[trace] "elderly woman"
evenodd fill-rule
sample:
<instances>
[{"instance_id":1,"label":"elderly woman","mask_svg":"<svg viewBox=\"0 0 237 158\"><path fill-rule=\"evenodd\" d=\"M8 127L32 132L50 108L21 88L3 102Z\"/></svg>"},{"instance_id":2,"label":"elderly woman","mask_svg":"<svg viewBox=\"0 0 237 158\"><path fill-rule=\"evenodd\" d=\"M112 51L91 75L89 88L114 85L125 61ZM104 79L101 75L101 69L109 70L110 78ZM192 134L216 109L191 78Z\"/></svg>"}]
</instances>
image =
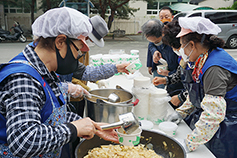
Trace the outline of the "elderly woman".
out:
<instances>
[{"instance_id":1,"label":"elderly woman","mask_svg":"<svg viewBox=\"0 0 237 158\"><path fill-rule=\"evenodd\" d=\"M170 116L170 120L174 120L181 116L184 118L193 131L189 134L185 140L185 147L187 151L195 151L201 144L205 144L213 153L217 158L232 158L237 156L237 135L236 131L237 127L236 121L237 111L237 68L237 62L227 52L222 49L224 45L224 41L216 36L221 30L218 26L213 23L208 19L200 17L191 17L189 18L179 18L179 23L181 27L181 32L176 36L180 38L181 48L178 52L184 52L188 61L195 62L195 66L193 68L193 72L189 83L186 83L189 93L187 101L175 111L179 113L174 113Z\"/></svg>"},{"instance_id":2,"label":"elderly woman","mask_svg":"<svg viewBox=\"0 0 237 158\"><path fill-rule=\"evenodd\" d=\"M73 141L78 137L82 137L90 140L95 134L107 140L118 142L118 138L117 133L113 130L104 131L100 128L101 123L97 123L88 118L82 118L78 115L71 112L67 112L66 107L66 94L68 93L75 97L83 95L81 94L89 95L89 93L79 85L74 85L71 83L61 83L56 73L61 74L69 74L75 71L82 73L84 77L90 78L90 72L97 77L102 76L108 76L115 72L126 70L124 65L116 66L111 64L109 68L103 67L98 68L86 67L82 67L78 61L78 57L82 51L90 50L85 42L85 37L93 30L87 16L74 9L63 7L61 8L51 9L36 19L32 26L33 35L38 36L38 45L34 48L27 45L25 49L8 63L1 65L0 82L0 158L29 157L51 157L60 158L62 146Z\"/></svg>"},{"instance_id":3,"label":"elderly woman","mask_svg":"<svg viewBox=\"0 0 237 158\"><path fill-rule=\"evenodd\" d=\"M167 84L165 85L173 84L177 83L181 81L181 75L183 75L185 70L190 71L189 74L191 71L188 64L183 61L182 56L179 51L181 46L180 42L180 38L178 38L176 37L180 31L181 29L177 20L173 20L173 21L168 23L163 27L162 31L163 37L162 36L162 41L165 45L169 45L173 50L179 57L178 59L179 63L179 65L175 73L172 74L165 77L155 77L153 80L153 84L156 86L162 84ZM178 108L179 106L183 104L183 102L186 100L187 92L185 89L182 91L177 95L172 96L171 101L169 102L174 109ZM181 82L185 82L184 80Z\"/></svg>"}]
</instances>

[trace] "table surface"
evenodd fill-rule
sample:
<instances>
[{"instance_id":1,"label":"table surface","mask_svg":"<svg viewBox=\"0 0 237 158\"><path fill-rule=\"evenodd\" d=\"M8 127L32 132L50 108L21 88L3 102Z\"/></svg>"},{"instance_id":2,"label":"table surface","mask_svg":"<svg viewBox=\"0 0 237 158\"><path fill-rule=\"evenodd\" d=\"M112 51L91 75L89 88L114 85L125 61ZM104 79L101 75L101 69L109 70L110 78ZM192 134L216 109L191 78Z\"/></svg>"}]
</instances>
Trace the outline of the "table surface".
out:
<instances>
[{"instance_id":1,"label":"table surface","mask_svg":"<svg viewBox=\"0 0 237 158\"><path fill-rule=\"evenodd\" d=\"M108 88L116 88L116 85L118 85L130 92L133 86L133 77L134 77L140 74L136 73L135 75L116 75L110 78L105 80L105 82L107 82L109 86ZM205 145L201 145L198 149L193 152L191 152L187 153L187 158L198 158L202 157L209 158L215 158L215 157L211 152ZM174 137L175 138L182 139L186 138L187 134L191 133L191 129L188 126L183 120L178 126L178 128ZM88 86L92 89L98 89L98 86L94 83L88 82ZM174 112L173 111L172 107L169 107L168 110L168 114L172 112ZM158 125L154 125L153 129L158 129Z\"/></svg>"}]
</instances>

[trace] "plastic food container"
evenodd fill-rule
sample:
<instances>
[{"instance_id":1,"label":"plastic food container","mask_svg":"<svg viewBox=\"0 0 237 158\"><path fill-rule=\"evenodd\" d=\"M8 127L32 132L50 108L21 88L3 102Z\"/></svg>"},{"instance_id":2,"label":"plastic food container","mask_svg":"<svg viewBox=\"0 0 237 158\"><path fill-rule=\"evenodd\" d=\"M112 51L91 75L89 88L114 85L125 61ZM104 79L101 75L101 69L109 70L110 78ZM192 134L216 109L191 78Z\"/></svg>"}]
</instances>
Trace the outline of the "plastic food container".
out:
<instances>
[{"instance_id":1,"label":"plastic food container","mask_svg":"<svg viewBox=\"0 0 237 158\"><path fill-rule=\"evenodd\" d=\"M141 128L144 129L148 129L148 130L152 129L154 125L151 121L145 120L140 120L141 124Z\"/></svg>"},{"instance_id":2,"label":"plastic food container","mask_svg":"<svg viewBox=\"0 0 237 158\"><path fill-rule=\"evenodd\" d=\"M174 137L176 133L176 131L178 127L178 125L172 122L161 122L158 127L159 127L159 129L163 131L169 136Z\"/></svg>"},{"instance_id":3,"label":"plastic food container","mask_svg":"<svg viewBox=\"0 0 237 158\"><path fill-rule=\"evenodd\" d=\"M133 62L125 68L127 69L130 73L133 73L142 67L141 61L138 59L134 61Z\"/></svg>"},{"instance_id":4,"label":"plastic food container","mask_svg":"<svg viewBox=\"0 0 237 158\"><path fill-rule=\"evenodd\" d=\"M122 128L120 128L116 131L118 132L119 142L124 145L128 146L132 146L136 145L140 143L140 136L141 138L142 129L140 128L136 128L138 129L133 132L134 133L128 134L126 134Z\"/></svg>"}]
</instances>

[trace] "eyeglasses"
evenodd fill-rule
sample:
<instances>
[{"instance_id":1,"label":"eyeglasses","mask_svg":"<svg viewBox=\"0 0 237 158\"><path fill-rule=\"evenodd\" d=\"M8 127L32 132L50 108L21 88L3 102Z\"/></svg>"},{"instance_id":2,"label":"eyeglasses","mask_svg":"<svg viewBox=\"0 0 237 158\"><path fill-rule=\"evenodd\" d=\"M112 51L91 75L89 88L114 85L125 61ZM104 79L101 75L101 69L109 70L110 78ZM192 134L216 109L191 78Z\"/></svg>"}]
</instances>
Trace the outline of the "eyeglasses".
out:
<instances>
[{"instance_id":1,"label":"eyeglasses","mask_svg":"<svg viewBox=\"0 0 237 158\"><path fill-rule=\"evenodd\" d=\"M83 54L80 50L75 44L72 40L69 40L74 47L77 51L79 53L77 57L77 59L79 59L86 54L84 52Z\"/></svg>"},{"instance_id":2,"label":"eyeglasses","mask_svg":"<svg viewBox=\"0 0 237 158\"><path fill-rule=\"evenodd\" d=\"M80 49L75 45L73 41L70 40L70 41L76 50L79 51Z\"/></svg>"}]
</instances>

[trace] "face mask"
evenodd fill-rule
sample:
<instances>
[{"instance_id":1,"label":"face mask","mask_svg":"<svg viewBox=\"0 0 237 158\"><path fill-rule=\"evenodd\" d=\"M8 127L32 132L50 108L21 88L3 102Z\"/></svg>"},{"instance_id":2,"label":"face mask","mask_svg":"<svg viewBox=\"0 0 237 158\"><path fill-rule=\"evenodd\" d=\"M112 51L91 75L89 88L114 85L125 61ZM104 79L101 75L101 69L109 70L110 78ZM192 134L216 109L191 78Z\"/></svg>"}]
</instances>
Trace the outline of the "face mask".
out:
<instances>
[{"instance_id":1,"label":"face mask","mask_svg":"<svg viewBox=\"0 0 237 158\"><path fill-rule=\"evenodd\" d=\"M182 57L182 59L185 61L183 62L187 62L188 56L184 53L184 49L182 48L180 48L179 52Z\"/></svg>"},{"instance_id":2,"label":"face mask","mask_svg":"<svg viewBox=\"0 0 237 158\"><path fill-rule=\"evenodd\" d=\"M177 50L172 50L179 56L181 56L180 52Z\"/></svg>"},{"instance_id":3,"label":"face mask","mask_svg":"<svg viewBox=\"0 0 237 158\"><path fill-rule=\"evenodd\" d=\"M171 19L167 19L165 18L159 21L163 22L161 23L170 22L171 22Z\"/></svg>"},{"instance_id":4,"label":"face mask","mask_svg":"<svg viewBox=\"0 0 237 158\"><path fill-rule=\"evenodd\" d=\"M181 55L183 60L185 61L183 62L188 62L191 55L193 51L193 50L190 52L188 56L184 53L184 48L186 48L188 46L189 42L185 45L186 46L182 48L182 46L179 51Z\"/></svg>"},{"instance_id":5,"label":"face mask","mask_svg":"<svg viewBox=\"0 0 237 158\"><path fill-rule=\"evenodd\" d=\"M62 58L59 52L59 51L55 45L56 50L57 60L58 67L56 71L56 73L63 75L70 74L74 72L78 66L78 59L75 59L71 50L70 45L69 39L68 38L66 42L67 44L67 52L65 58Z\"/></svg>"},{"instance_id":6,"label":"face mask","mask_svg":"<svg viewBox=\"0 0 237 158\"><path fill-rule=\"evenodd\" d=\"M155 44L154 42L154 44L157 46L159 46L163 44L162 40L161 42Z\"/></svg>"}]
</instances>

